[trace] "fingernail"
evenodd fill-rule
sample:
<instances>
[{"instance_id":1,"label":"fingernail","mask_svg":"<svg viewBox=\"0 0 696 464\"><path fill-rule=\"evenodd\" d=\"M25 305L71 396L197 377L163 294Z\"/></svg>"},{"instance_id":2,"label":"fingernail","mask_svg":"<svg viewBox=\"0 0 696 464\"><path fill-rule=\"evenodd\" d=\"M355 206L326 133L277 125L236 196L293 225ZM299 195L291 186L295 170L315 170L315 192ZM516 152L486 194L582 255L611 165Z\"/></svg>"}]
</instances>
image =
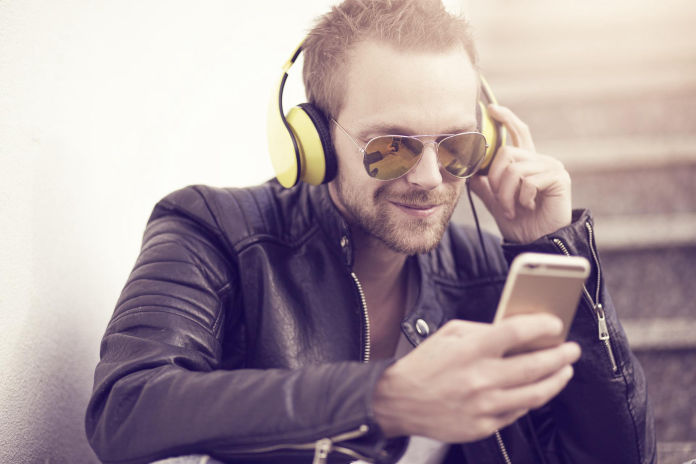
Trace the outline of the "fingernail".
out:
<instances>
[{"instance_id":1,"label":"fingernail","mask_svg":"<svg viewBox=\"0 0 696 464\"><path fill-rule=\"evenodd\" d=\"M578 344L574 342L568 342L565 346L565 350L569 358L573 359L574 361L578 360L581 354L581 350Z\"/></svg>"},{"instance_id":2,"label":"fingernail","mask_svg":"<svg viewBox=\"0 0 696 464\"><path fill-rule=\"evenodd\" d=\"M546 322L544 322L547 326L545 329L549 331L550 334L557 335L561 333L563 329L563 323L560 318L552 314L546 313L539 313L539 316L544 318Z\"/></svg>"},{"instance_id":3,"label":"fingernail","mask_svg":"<svg viewBox=\"0 0 696 464\"><path fill-rule=\"evenodd\" d=\"M549 315L550 317L553 332L556 334L560 334L563 330L563 323L560 318L554 315Z\"/></svg>"}]
</instances>

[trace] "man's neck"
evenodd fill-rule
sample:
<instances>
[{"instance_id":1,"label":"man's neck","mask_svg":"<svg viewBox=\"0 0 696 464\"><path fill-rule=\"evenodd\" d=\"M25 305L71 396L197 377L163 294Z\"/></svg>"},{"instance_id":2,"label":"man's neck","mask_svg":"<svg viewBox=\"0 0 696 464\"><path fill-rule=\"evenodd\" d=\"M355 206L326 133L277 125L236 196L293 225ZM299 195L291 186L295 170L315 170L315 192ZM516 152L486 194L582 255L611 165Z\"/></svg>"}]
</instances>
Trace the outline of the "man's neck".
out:
<instances>
[{"instance_id":1,"label":"man's neck","mask_svg":"<svg viewBox=\"0 0 696 464\"><path fill-rule=\"evenodd\" d=\"M390 249L379 240L354 227L353 234L354 250L354 271L361 282L367 303L371 329L372 359L388 358L395 355L401 331L400 327L408 304L408 269L405 265L407 256Z\"/></svg>"},{"instance_id":2,"label":"man's neck","mask_svg":"<svg viewBox=\"0 0 696 464\"><path fill-rule=\"evenodd\" d=\"M396 285L401 282L407 255L392 250L380 240L368 234L359 227L353 227L352 233L354 256L354 271L362 281L377 285L383 289L395 289Z\"/></svg>"}]
</instances>

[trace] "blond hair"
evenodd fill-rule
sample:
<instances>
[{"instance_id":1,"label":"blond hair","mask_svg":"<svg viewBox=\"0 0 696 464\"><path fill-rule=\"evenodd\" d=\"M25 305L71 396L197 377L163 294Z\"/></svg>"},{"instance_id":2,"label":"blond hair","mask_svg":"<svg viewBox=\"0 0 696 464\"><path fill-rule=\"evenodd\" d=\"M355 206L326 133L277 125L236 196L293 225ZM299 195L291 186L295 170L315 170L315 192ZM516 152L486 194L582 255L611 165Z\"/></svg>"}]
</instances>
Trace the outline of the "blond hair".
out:
<instances>
[{"instance_id":1,"label":"blond hair","mask_svg":"<svg viewBox=\"0 0 696 464\"><path fill-rule=\"evenodd\" d=\"M375 40L389 44L401 50L433 51L448 50L458 46L465 50L475 68L477 67L477 56L470 26L467 20L446 11L440 0L346 0L320 17L304 42L304 58L303 79L308 100L329 117L337 117L342 108L345 91L345 80L350 51L357 43L367 40Z\"/></svg>"}]
</instances>

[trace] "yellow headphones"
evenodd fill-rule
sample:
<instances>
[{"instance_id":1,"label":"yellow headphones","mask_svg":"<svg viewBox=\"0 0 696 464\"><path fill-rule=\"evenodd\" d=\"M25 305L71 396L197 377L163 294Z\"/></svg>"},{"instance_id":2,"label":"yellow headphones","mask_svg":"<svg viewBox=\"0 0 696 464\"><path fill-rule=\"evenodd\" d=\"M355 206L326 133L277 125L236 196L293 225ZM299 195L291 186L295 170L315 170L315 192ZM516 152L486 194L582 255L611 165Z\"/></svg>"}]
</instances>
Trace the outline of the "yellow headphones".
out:
<instances>
[{"instance_id":1,"label":"yellow headphones","mask_svg":"<svg viewBox=\"0 0 696 464\"><path fill-rule=\"evenodd\" d=\"M269 103L267 123L267 133L269 150L274 171L280 184L289 189L301 181L316 185L331 181L336 174L337 164L336 157L330 134L328 119L319 109L309 103L303 103L293 107L286 115L283 110L282 99L284 86L290 69L297 59L302 50L302 43L283 67L283 74ZM487 110L488 104L497 102L485 79L481 75L481 89L477 112L480 119L481 129L488 143L488 148L483 162L478 172L482 174L486 173L498 148L505 144L506 135L504 127L490 117Z\"/></svg>"},{"instance_id":2,"label":"yellow headphones","mask_svg":"<svg viewBox=\"0 0 696 464\"><path fill-rule=\"evenodd\" d=\"M476 173L484 175L488 173L488 169L500 147L506 144L506 130L504 126L497 121L490 117L487 108L489 104L497 104L497 101L491 89L483 75L480 75L481 86L477 110L480 112L480 130L487 142L488 146L484 159Z\"/></svg>"}]
</instances>

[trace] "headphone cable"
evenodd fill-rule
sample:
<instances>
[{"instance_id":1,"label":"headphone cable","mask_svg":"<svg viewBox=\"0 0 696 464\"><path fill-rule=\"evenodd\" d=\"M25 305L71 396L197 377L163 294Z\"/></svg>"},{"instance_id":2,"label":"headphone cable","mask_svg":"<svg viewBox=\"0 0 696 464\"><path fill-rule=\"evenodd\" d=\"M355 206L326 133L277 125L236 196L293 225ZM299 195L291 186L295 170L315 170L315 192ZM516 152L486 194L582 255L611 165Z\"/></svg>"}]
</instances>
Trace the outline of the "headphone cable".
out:
<instances>
[{"instance_id":1,"label":"headphone cable","mask_svg":"<svg viewBox=\"0 0 696 464\"><path fill-rule=\"evenodd\" d=\"M489 275L492 275L491 271L492 267L490 262L488 256L479 221L478 217L472 196L470 184L467 178L466 184L467 194L469 202L475 223L478 236L481 247L486 265Z\"/></svg>"}]
</instances>

